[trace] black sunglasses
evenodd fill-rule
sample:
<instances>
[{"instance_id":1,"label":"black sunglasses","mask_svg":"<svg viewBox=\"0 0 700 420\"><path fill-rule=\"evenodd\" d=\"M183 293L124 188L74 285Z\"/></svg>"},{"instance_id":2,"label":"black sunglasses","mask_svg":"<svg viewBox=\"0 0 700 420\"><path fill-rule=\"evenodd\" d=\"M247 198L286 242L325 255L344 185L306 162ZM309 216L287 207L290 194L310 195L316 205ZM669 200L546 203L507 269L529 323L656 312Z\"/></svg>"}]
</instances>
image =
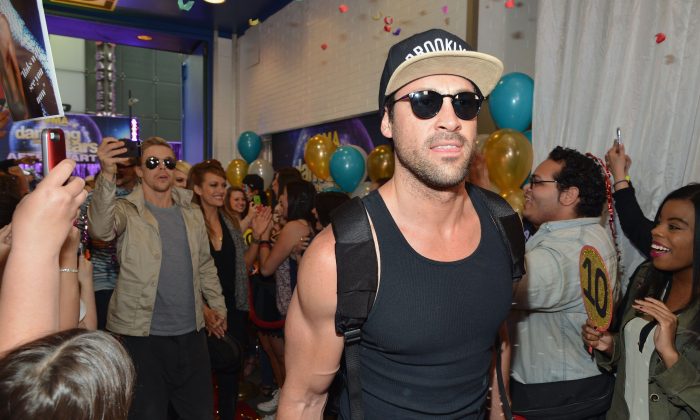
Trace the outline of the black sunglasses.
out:
<instances>
[{"instance_id":1,"label":"black sunglasses","mask_svg":"<svg viewBox=\"0 0 700 420\"><path fill-rule=\"evenodd\" d=\"M436 116L442 107L443 102L443 98L447 97L451 98L451 102L455 113L457 117L463 120L473 120L478 114L484 98L479 92L461 92L453 95L447 94L443 94L429 90L410 92L406 95L395 100L394 103L407 100L410 101L411 108L415 116L421 119L430 119Z\"/></svg>"},{"instance_id":2,"label":"black sunglasses","mask_svg":"<svg viewBox=\"0 0 700 420\"><path fill-rule=\"evenodd\" d=\"M150 170L156 169L160 164L160 160L156 157L152 156L147 158L146 157L145 166ZM162 162L167 169L171 170L175 169L176 165L176 161L172 158L166 157Z\"/></svg>"}]
</instances>

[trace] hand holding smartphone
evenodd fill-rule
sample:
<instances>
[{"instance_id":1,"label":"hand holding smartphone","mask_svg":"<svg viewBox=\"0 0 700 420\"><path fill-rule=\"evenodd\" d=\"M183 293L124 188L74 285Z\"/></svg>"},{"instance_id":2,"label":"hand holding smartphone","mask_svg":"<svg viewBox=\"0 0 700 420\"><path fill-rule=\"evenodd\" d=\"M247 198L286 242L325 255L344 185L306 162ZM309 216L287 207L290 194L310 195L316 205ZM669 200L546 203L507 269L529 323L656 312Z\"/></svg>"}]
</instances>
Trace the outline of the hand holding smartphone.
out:
<instances>
[{"instance_id":1,"label":"hand holding smartphone","mask_svg":"<svg viewBox=\"0 0 700 420\"><path fill-rule=\"evenodd\" d=\"M616 130L616 136L614 140L614 145L616 146L620 146L618 145L622 144L621 132L621 128L619 126Z\"/></svg>"},{"instance_id":2,"label":"hand holding smartphone","mask_svg":"<svg viewBox=\"0 0 700 420\"><path fill-rule=\"evenodd\" d=\"M133 158L131 157L137 158L141 156L141 145L140 141L133 141L127 138L119 139L119 141L123 142L126 149L126 151L114 157L121 158Z\"/></svg>"},{"instance_id":3,"label":"hand holding smartphone","mask_svg":"<svg viewBox=\"0 0 700 420\"><path fill-rule=\"evenodd\" d=\"M42 130L41 134L42 152L43 174L45 176L59 163L66 158L66 150L65 135L62 129L56 128Z\"/></svg>"}]
</instances>

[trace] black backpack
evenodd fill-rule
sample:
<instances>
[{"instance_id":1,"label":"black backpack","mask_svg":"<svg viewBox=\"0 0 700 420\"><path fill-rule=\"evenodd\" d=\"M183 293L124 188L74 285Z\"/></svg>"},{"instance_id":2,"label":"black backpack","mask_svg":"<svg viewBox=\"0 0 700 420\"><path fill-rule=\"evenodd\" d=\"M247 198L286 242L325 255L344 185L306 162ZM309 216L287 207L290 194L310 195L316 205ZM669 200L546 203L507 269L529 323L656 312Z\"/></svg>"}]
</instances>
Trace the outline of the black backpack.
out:
<instances>
[{"instance_id":1,"label":"black backpack","mask_svg":"<svg viewBox=\"0 0 700 420\"><path fill-rule=\"evenodd\" d=\"M343 371L349 396L351 415L352 420L363 420L362 393L359 372L360 367L359 344L361 340L362 328L373 305L378 286L378 265L371 227L364 204L360 198L356 197L334 210L331 215L332 229L336 240L335 249L337 272L337 307L335 317L336 332L344 337L344 350ZM486 205L492 220L511 256L513 282L518 281L525 273L525 241L521 219L505 200L497 194L473 185L467 185L470 194L479 196ZM500 352L498 352L497 369L499 380L499 388L505 414L508 419L512 418L507 400L500 367ZM334 385L338 386L337 377Z\"/></svg>"}]
</instances>

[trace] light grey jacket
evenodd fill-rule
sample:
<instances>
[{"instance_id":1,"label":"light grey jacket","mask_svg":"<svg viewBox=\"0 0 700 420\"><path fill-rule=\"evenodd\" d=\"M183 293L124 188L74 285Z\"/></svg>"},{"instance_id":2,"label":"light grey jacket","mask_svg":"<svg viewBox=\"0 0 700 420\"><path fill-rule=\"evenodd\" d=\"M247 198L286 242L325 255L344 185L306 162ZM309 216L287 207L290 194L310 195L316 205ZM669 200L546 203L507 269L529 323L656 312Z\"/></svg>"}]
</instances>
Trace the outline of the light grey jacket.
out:
<instances>
[{"instance_id":1,"label":"light grey jacket","mask_svg":"<svg viewBox=\"0 0 700 420\"><path fill-rule=\"evenodd\" d=\"M125 197L116 199L116 185L99 175L88 212L88 227L91 237L105 241L117 238L117 253L120 264L120 273L110 302L107 321L107 329L118 334L134 336L145 336L149 335L161 264L162 253L158 222L146 206L141 185L134 188L133 192ZM207 232L201 210L191 202L192 191L172 187L172 200L181 210L187 233L187 238L191 256L197 331L204 327L203 304L205 298L210 307L225 316L226 308L215 265L210 253Z\"/></svg>"}]
</instances>

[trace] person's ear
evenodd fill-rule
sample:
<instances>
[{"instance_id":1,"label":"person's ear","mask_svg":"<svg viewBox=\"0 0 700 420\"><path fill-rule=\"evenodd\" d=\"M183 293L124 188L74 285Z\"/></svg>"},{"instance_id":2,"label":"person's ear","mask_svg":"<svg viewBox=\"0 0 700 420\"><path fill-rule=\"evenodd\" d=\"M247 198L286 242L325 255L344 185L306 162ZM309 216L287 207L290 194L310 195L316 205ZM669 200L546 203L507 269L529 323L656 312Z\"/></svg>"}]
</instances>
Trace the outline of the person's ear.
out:
<instances>
[{"instance_id":1,"label":"person's ear","mask_svg":"<svg viewBox=\"0 0 700 420\"><path fill-rule=\"evenodd\" d=\"M579 200L579 189L575 186L571 186L566 189L560 193L559 197L559 201L561 205L568 206L573 206L577 204Z\"/></svg>"},{"instance_id":2,"label":"person's ear","mask_svg":"<svg viewBox=\"0 0 700 420\"><path fill-rule=\"evenodd\" d=\"M385 107L385 111L382 118L381 125L381 132L385 137L389 138L393 138L393 133L391 120L389 117L389 111L388 107Z\"/></svg>"},{"instance_id":3,"label":"person's ear","mask_svg":"<svg viewBox=\"0 0 700 420\"><path fill-rule=\"evenodd\" d=\"M194 186L193 184L193 192L199 196L203 195L202 194L202 190L200 186L195 184Z\"/></svg>"}]
</instances>

